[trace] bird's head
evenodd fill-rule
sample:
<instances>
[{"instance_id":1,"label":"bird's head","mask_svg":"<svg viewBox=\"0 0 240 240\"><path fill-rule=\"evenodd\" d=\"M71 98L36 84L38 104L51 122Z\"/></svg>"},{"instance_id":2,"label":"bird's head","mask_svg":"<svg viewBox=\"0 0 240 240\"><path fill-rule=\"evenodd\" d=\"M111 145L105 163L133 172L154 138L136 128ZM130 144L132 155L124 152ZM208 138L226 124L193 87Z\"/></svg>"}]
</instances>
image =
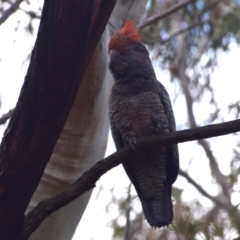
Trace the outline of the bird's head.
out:
<instances>
[{"instance_id":1,"label":"bird's head","mask_svg":"<svg viewBox=\"0 0 240 240\"><path fill-rule=\"evenodd\" d=\"M151 62L149 58L149 54L147 50L144 45L140 41L141 37L137 29L132 21L128 20L122 28L114 34L110 40L108 45L109 49L110 61L109 67L116 81L126 80L130 77L141 75L142 76L149 71L153 72ZM145 68L145 72L143 71Z\"/></svg>"}]
</instances>

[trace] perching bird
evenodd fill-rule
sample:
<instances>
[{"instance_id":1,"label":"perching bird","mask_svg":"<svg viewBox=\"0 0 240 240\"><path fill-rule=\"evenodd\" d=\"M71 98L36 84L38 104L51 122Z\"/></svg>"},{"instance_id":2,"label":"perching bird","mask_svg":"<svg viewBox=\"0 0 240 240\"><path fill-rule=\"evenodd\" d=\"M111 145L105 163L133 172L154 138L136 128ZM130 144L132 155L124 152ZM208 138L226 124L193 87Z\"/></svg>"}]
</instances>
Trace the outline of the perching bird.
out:
<instances>
[{"instance_id":1,"label":"perching bird","mask_svg":"<svg viewBox=\"0 0 240 240\"><path fill-rule=\"evenodd\" d=\"M112 135L117 149L120 149L129 144L137 153L135 158L127 159L123 164L125 171L133 184L141 201L145 216L150 225L154 227L161 227L170 224L173 218L173 213L171 197L172 189L172 185L175 181L178 174L179 166L178 147L175 145L145 149L139 149L136 144L138 139L144 136L152 136L175 131L175 120L170 100L167 92L163 85L157 81L148 52L144 45L140 41L140 36L137 29L131 21L127 21L123 27L112 36L109 43L109 50L110 60L109 67L115 80L112 89L111 95L109 101L109 112Z\"/></svg>"}]
</instances>

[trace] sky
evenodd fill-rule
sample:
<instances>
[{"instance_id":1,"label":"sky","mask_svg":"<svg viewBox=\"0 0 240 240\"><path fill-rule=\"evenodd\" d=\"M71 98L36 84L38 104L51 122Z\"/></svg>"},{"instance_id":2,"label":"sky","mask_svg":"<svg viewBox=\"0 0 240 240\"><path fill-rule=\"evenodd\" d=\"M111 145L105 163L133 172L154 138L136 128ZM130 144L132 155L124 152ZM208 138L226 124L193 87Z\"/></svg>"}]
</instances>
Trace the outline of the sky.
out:
<instances>
[{"instance_id":1,"label":"sky","mask_svg":"<svg viewBox=\"0 0 240 240\"><path fill-rule=\"evenodd\" d=\"M13 16L4 24L0 26L0 92L2 104L0 110L0 116L15 106L28 66L28 56L32 49L34 44L36 34L36 29L33 35L27 34L24 28L28 23L28 19L23 12L19 11L17 16ZM114 204L106 205L112 200L112 191L117 197L125 196L129 181L121 166L113 169L107 173L97 182L97 186L94 190L89 204L87 208L73 240L82 239L104 239L106 240L111 239L112 233L109 223L112 219L118 216L118 207ZM215 70L211 77L211 83L214 88L215 96L220 108L226 110L222 110L225 117L224 122L234 118L227 110L227 105L231 102L236 102L239 98L239 63L240 49L233 43L228 53L219 52L218 57L219 65ZM198 147L196 142L187 142L189 143L179 144L181 168L189 172L191 176L213 195L218 193L218 188L212 180L210 176L210 169L205 167L208 165L204 152ZM210 139L211 145L215 155L219 161L219 165L222 172L225 174L230 174L229 161L232 155L232 147L235 143L236 139L231 136L224 136L218 138ZM174 185L179 188L183 189L183 201L190 202L197 198L205 207L211 207L211 202L207 199L199 194L197 190L189 184L183 178L179 177ZM186 123L186 116L185 101L183 97L179 97L173 106L177 123L180 127ZM208 103L209 99L205 98L198 104L194 104L194 110L199 122L204 122L205 118L209 114ZM166 87L172 99L174 98L174 88L169 82L169 75L167 71L160 71L160 69L156 69L157 76ZM110 135L106 156L116 151ZM238 204L240 198L239 193L235 193L232 200L234 204ZM21 19L17 31L9 31L9 29L13 29L18 19ZM7 124L0 126L0 137L1 137ZM141 207L138 203L135 207L137 211L141 211ZM119 219L124 225L125 219ZM35 22L35 30L37 27L38 22ZM236 190L240 190L238 185ZM101 191L102 185L104 187Z\"/></svg>"}]
</instances>

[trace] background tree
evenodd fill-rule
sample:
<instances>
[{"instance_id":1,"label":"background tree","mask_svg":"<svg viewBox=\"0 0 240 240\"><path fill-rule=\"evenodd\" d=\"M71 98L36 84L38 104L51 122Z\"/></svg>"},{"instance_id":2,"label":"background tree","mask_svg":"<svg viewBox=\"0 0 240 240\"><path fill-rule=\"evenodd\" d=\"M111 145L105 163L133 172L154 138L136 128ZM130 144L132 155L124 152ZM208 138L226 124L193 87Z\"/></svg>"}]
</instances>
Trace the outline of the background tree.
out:
<instances>
[{"instance_id":1,"label":"background tree","mask_svg":"<svg viewBox=\"0 0 240 240\"><path fill-rule=\"evenodd\" d=\"M145 25L141 24L144 41L152 52L155 63L164 71L169 70L169 78L174 86L174 92L175 112L179 130L187 127L194 128L203 124L222 122L228 119L239 119L239 102L238 97L235 102L227 95L233 93L232 85L239 78L229 72L229 80L225 79L225 89L220 93L224 99L224 107L219 96L217 84L223 84L214 82L213 74L219 67L218 63L220 54L236 49L239 43L239 32L240 20L237 13L240 6L238 1L192 1L186 7L160 21L156 21L157 18L149 18ZM148 228L140 212L133 214L132 224L128 231L132 239L143 239L142 234L145 235L144 239L154 239L158 238L169 239L216 239L229 239L240 232L238 202L235 197L239 195L238 181L239 177L239 150L238 133L233 136L215 140L199 140L197 147L194 143L185 148L180 144L180 156L182 168L180 175L196 188L200 194L211 201L207 209L198 198L189 203L182 200L182 196L186 183L182 181L183 185L174 189L175 211L175 220L169 230L165 229L156 231ZM176 2L166 1L149 1L147 13L148 17L160 15ZM115 238L127 231L115 221L111 223L115 229ZM197 165L202 165L200 169L202 178L193 178L197 168L191 166L195 160ZM125 205L126 199L135 199L135 193L117 203L120 208ZM221 144L221 153L225 151L229 154L224 154L225 159L218 155L219 148L216 144ZM231 141L232 154L228 145L224 146L220 141ZM191 148L195 148L194 153L188 153ZM206 186L206 176L211 187ZM229 170L220 170L223 165ZM121 212L125 215L125 207ZM209 163L200 159L205 158ZM196 151L201 157L196 156ZM182 101L185 100L185 108ZM211 178L205 175L211 174ZM214 189L215 194L210 193ZM185 159L188 154L189 160ZM220 162L225 160L225 164ZM177 108L181 109L180 113ZM201 182L205 182L204 186Z\"/></svg>"},{"instance_id":2,"label":"background tree","mask_svg":"<svg viewBox=\"0 0 240 240\"><path fill-rule=\"evenodd\" d=\"M130 17L142 26L143 41L149 46L156 63L165 71L170 70L169 78L175 87L175 95L176 109L181 104L182 113L186 113L187 118L177 117L181 115L176 112L179 129L198 126L203 123L220 122L226 119L226 110L221 110L215 97L211 79L211 75L217 66L219 52L228 50L234 42L239 42L239 20L237 12L239 8L238 1L225 2L221 1L193 1L177 12L160 21L153 20L148 23L138 18L143 15L145 1L141 1L141 5L135 1L119 1L109 22L110 33L120 27L126 18ZM29 206L29 210L40 200L50 197L65 188L92 165L97 160L102 158L105 150L108 129L107 114L103 113L107 108L107 98L109 87L109 76L107 72L107 61L101 61L107 57L106 45L109 34L105 31L92 59L60 138L40 184ZM137 239L145 233L145 239L156 239L156 235L180 239L194 239L201 235L208 239L218 235L225 240L231 231L239 232L239 217L231 198L237 185L238 169L238 146L234 150L233 161L230 156L231 172L228 177L220 171L218 160L214 155L209 141L200 140L199 144L206 154L213 179L219 187L218 193L212 196L204 190L206 186L202 186L190 177L188 173L181 171L181 175L184 177L206 197L210 199L213 203L211 207L206 210L198 200L192 203L185 203L182 199L182 189L175 189L174 193L175 199L175 221L173 225L173 231L164 230L154 231L148 228L138 211L125 231L125 235ZM50 216L32 236L31 239L42 239L43 235L48 239L70 239L89 199L90 193L87 193L59 211ZM148 1L147 10L145 17L149 17L166 11L177 4L177 2L155 1ZM12 13L22 1L13 2L9 8L9 2L1 1L2 17L0 23L4 22L8 13ZM41 11L23 10L29 17L27 28L30 32L35 30L33 21L39 19L41 12ZM236 115L230 118L238 118L239 108L239 102L228 102L231 112ZM204 102L209 110L199 118L198 110ZM131 208L124 199L120 199L120 207L127 206L127 214ZM120 235L124 232L119 230L118 221L113 221L115 229ZM129 191L128 199L134 199L133 204L137 202L133 192ZM65 220L65 216L70 214L69 223ZM183 96L186 102L186 108L183 109ZM186 158L182 153L181 159ZM78 162L81 158L85 162ZM142 23L147 23L144 28ZM91 104L94 100L97 104Z\"/></svg>"}]
</instances>

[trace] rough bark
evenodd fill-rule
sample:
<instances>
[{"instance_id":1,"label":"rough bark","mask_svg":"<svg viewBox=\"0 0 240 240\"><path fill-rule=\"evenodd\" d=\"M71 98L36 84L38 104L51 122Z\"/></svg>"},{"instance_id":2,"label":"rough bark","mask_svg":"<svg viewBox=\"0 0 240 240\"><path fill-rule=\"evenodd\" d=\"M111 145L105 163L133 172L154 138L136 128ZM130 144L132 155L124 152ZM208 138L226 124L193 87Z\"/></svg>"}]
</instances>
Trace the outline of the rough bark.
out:
<instances>
[{"instance_id":1,"label":"rough bark","mask_svg":"<svg viewBox=\"0 0 240 240\"><path fill-rule=\"evenodd\" d=\"M34 191L38 184L68 115L77 93L78 88L94 49L103 31L115 3L115 1L108 0L102 1L89 1L85 0L79 1L56 0L52 1L45 1L37 39L32 55L30 64L15 111L5 132L0 149L0 227L0 235L3 240L11 240L15 238L23 222L25 211Z\"/></svg>"}]
</instances>

